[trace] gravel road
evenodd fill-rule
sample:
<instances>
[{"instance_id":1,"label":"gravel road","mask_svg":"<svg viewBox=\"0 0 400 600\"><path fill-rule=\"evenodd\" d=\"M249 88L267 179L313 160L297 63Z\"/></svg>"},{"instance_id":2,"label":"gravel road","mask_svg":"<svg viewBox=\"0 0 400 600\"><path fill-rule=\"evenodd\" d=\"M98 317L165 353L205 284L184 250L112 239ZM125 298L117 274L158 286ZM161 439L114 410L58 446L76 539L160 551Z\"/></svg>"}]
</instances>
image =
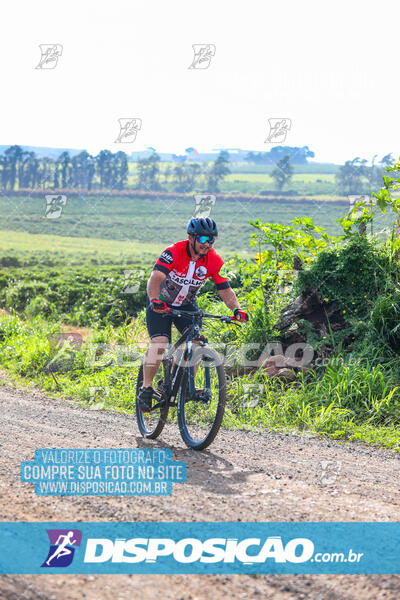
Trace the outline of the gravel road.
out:
<instances>
[{"instance_id":1,"label":"gravel road","mask_svg":"<svg viewBox=\"0 0 400 600\"><path fill-rule=\"evenodd\" d=\"M158 441L144 441L139 434L133 417L113 412L87 410L70 401L51 399L34 389L16 389L7 384L0 387L0 419L2 434L0 454L0 520L5 521L282 521L400 521L400 460L394 453L360 444L349 444L292 435L250 433L239 431L221 431L209 449L198 454L184 446L174 425L167 426ZM398 600L400 596L400 576L326 575L261 575L257 576L237 575L145 575L65 575L4 576L0 577L0 598L6 600L95 600L153 599L157 593L164 599L189 600L233 598L336 600ZM144 448L149 447L172 448L174 459L187 461L187 481L183 484L174 484L173 498L169 497L35 497L32 484L22 484L19 479L20 461L33 460L35 448ZM341 466L338 476L323 472L322 461Z\"/></svg>"}]
</instances>

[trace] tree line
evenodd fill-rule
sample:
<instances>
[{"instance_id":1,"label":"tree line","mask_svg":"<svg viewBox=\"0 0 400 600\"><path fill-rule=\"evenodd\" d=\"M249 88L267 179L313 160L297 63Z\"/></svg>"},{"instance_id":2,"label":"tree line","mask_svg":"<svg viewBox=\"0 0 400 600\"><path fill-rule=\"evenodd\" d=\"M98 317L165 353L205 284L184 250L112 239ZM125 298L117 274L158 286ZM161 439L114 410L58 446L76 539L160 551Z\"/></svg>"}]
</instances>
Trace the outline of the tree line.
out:
<instances>
[{"instance_id":1,"label":"tree line","mask_svg":"<svg viewBox=\"0 0 400 600\"><path fill-rule=\"evenodd\" d=\"M201 164L194 162L181 162L174 166L168 165L161 174L160 167L160 157L157 153L153 153L150 157L138 160L137 166L138 174L138 182L137 186L139 189L162 190L166 187L172 187L174 191L181 192L190 192L202 185L209 193L219 192L219 183L231 172L229 168L229 153L226 151L221 151L216 160L208 164Z\"/></svg>"},{"instance_id":2,"label":"tree line","mask_svg":"<svg viewBox=\"0 0 400 600\"><path fill-rule=\"evenodd\" d=\"M52 189L78 189L90 191L94 189L119 190L130 188L154 190L165 190L165 184L180 192L191 192L202 182L209 193L219 191L218 184L231 171L228 167L229 153L223 150L212 164L202 165L198 163L179 163L174 166L167 166L161 175L160 157L155 151L150 157L137 160L137 178L133 185L129 185L128 178L129 172L128 157L124 151L113 153L108 150L102 150L94 157L85 150L72 157L67 151L62 152L58 158L39 157L32 151L25 151L17 144L6 149L4 154L0 154L0 186L4 190L48 188Z\"/></svg>"},{"instance_id":3,"label":"tree line","mask_svg":"<svg viewBox=\"0 0 400 600\"><path fill-rule=\"evenodd\" d=\"M314 158L315 156L314 152L310 150L308 146L299 147L281 146L273 146L269 152L255 152L251 151L243 158L248 162L256 164L275 165L281 160L288 157L293 164L308 164L307 158Z\"/></svg>"},{"instance_id":4,"label":"tree line","mask_svg":"<svg viewBox=\"0 0 400 600\"><path fill-rule=\"evenodd\" d=\"M344 195L359 195L365 193L369 194L382 186L382 177L385 173L385 168L392 164L394 160L391 153L384 156L378 161L376 155L372 158L371 167L367 165L368 161L359 157L346 161L344 165L340 167L335 177L337 186L340 193Z\"/></svg>"},{"instance_id":5,"label":"tree line","mask_svg":"<svg viewBox=\"0 0 400 600\"><path fill-rule=\"evenodd\" d=\"M385 173L385 168L393 163L394 159L391 153L390 153L377 160L377 154L372 158L371 165L368 165L368 161L359 157L346 161L344 165L339 168L335 178L338 193L345 195L355 195L370 194L382 186L382 177ZM278 190L282 190L290 181L294 172L289 153L277 161L274 168L271 172L271 176L274 180Z\"/></svg>"},{"instance_id":6,"label":"tree line","mask_svg":"<svg viewBox=\"0 0 400 600\"><path fill-rule=\"evenodd\" d=\"M94 156L84 151L71 157L68 151L62 152L58 158L39 157L32 151L24 151L19 145L12 145L0 155L0 185L3 190L12 191L16 189L46 189L113 190L135 189L155 191L164 191L191 192L201 187L209 193L219 192L219 185L230 172L229 166L230 160L229 152L225 150L221 151L215 161L204 163L184 161L173 164L168 163L162 171L160 167L161 157L155 151L149 157L140 159L136 163L136 176L133 182L129 182L129 167L127 154L121 150L115 153L108 150L102 150ZM357 157L341 166L336 175L337 192L344 195L370 193L382 184L382 175L386 166L393 164L392 154L387 154L378 161L375 154L369 167L367 160ZM294 172L293 163L304 163L308 157L314 155L307 147L295 148L278 146L267 153L249 153L245 160L266 164L266 172L273 154L275 167L270 174L278 190L282 190L290 181Z\"/></svg>"},{"instance_id":7,"label":"tree line","mask_svg":"<svg viewBox=\"0 0 400 600\"><path fill-rule=\"evenodd\" d=\"M113 189L122 190L126 187L128 180L128 158L125 152L120 151L113 153L108 150L102 150L95 156L83 151L72 157L67 151L62 152L58 158L54 159L47 157L37 157L34 151L24 151L19 145L13 145L5 150L4 154L0 155L0 181L2 189L11 191L20 188L35 189L39 188L70 189L81 189L89 191L93 189Z\"/></svg>"}]
</instances>

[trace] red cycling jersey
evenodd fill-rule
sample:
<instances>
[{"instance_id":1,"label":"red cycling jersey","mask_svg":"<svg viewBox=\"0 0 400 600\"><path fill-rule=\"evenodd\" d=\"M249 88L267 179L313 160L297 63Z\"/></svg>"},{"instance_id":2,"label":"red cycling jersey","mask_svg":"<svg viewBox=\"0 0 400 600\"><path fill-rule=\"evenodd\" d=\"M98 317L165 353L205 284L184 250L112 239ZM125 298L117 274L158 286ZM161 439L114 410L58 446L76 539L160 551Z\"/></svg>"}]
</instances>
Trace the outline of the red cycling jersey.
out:
<instances>
[{"instance_id":1,"label":"red cycling jersey","mask_svg":"<svg viewBox=\"0 0 400 600\"><path fill-rule=\"evenodd\" d=\"M180 306L194 301L198 291L208 277L212 277L218 290L229 288L230 286L228 279L218 274L224 262L212 247L205 256L195 261L191 256L189 248L189 242L185 240L176 243L166 248L160 255L153 268L166 274L167 276L161 285L161 291L167 303L173 306Z\"/></svg>"}]
</instances>

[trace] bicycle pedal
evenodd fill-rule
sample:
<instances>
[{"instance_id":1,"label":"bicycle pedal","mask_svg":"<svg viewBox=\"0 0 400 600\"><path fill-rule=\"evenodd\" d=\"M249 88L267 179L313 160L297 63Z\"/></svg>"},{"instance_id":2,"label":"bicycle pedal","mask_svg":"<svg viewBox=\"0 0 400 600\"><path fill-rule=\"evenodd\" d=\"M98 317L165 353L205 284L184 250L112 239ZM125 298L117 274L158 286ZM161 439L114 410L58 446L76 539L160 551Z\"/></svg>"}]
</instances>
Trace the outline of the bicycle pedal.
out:
<instances>
[{"instance_id":1,"label":"bicycle pedal","mask_svg":"<svg viewBox=\"0 0 400 600\"><path fill-rule=\"evenodd\" d=\"M206 403L210 401L211 400L211 396L209 392L204 390L196 390L192 397L193 400L202 402Z\"/></svg>"}]
</instances>

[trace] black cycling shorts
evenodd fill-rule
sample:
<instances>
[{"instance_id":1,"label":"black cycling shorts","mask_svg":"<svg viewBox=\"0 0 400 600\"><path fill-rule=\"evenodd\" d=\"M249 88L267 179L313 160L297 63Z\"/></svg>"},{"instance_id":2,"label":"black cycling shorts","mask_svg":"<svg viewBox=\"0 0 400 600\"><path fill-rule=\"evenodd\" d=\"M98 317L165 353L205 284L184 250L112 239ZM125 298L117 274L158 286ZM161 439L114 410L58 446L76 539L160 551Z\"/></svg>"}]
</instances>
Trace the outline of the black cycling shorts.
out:
<instances>
[{"instance_id":1,"label":"black cycling shorts","mask_svg":"<svg viewBox=\"0 0 400 600\"><path fill-rule=\"evenodd\" d=\"M171 343L171 332L172 324L173 322L181 334L183 331L191 322L190 318L184 316L180 317L172 316L168 314L162 314L154 312L150 307L150 302L147 296L146 303L146 322L149 335L151 339L158 336L164 336L168 338L169 343ZM186 304L179 307L174 307L168 304L166 305L176 310L182 309L182 311L187 311L194 312L199 310L199 308L196 301L195 302ZM200 328L201 326L201 320L200 322Z\"/></svg>"}]
</instances>

